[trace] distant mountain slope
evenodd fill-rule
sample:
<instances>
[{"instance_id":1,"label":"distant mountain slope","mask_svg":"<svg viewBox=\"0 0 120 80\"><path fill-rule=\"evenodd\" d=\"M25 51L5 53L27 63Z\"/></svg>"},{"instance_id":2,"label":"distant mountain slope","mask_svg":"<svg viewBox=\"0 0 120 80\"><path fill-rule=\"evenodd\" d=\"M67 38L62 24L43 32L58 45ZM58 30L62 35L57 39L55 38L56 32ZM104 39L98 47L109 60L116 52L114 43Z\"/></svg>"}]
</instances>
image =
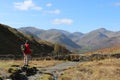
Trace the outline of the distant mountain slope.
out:
<instances>
[{"instance_id":1,"label":"distant mountain slope","mask_svg":"<svg viewBox=\"0 0 120 80\"><path fill-rule=\"evenodd\" d=\"M58 34L55 36L53 36L48 39L48 41L55 42L53 43L58 43L66 45L66 47L70 48L68 49L75 48L80 48L80 46L79 46L70 39L63 34Z\"/></svg>"},{"instance_id":2,"label":"distant mountain slope","mask_svg":"<svg viewBox=\"0 0 120 80\"><path fill-rule=\"evenodd\" d=\"M82 52L82 53L84 52L96 50L104 48L109 47L120 45L120 31L116 32L107 30L104 28L97 29L85 34L84 34L80 32L71 33L67 31L55 29L45 30L37 29L37 31L36 32L32 32L35 30L28 30L27 26L26 28L18 29L21 30L23 32L29 32L33 34L33 35L37 35L37 37L53 42L58 42L64 44L69 48L72 49L69 47L73 47L72 48L77 50L77 52ZM34 29L33 27L32 29Z\"/></svg>"},{"instance_id":3,"label":"distant mountain slope","mask_svg":"<svg viewBox=\"0 0 120 80\"><path fill-rule=\"evenodd\" d=\"M81 46L87 47L85 46L90 47L92 47L93 50L95 50L103 48L110 47L118 45L120 45L120 34L117 33L119 32L115 32L109 31L103 28L102 28L95 30L88 33L81 37L81 39L76 43L79 44Z\"/></svg>"},{"instance_id":4,"label":"distant mountain slope","mask_svg":"<svg viewBox=\"0 0 120 80\"><path fill-rule=\"evenodd\" d=\"M98 31L93 31L89 33L88 33L81 37L81 39L77 42L79 45L86 46L92 46L90 47L97 45L98 43L98 45L103 41L104 41L108 39L108 35L107 37L104 33L100 32L99 33L99 29Z\"/></svg>"},{"instance_id":5,"label":"distant mountain slope","mask_svg":"<svg viewBox=\"0 0 120 80\"><path fill-rule=\"evenodd\" d=\"M67 37L72 34L66 31L54 29L46 30L37 29L36 31L36 28L30 27L26 27L24 28L20 28L19 30L28 34L30 34L35 35L41 39L49 41L54 43L58 43L66 45L69 49L74 48L80 48L80 46L78 45L69 38Z\"/></svg>"},{"instance_id":6,"label":"distant mountain slope","mask_svg":"<svg viewBox=\"0 0 120 80\"><path fill-rule=\"evenodd\" d=\"M22 43L23 45L25 41L25 40L29 40L30 46L32 50L32 56L40 57L41 56L47 56L52 54L53 56L54 54L53 55L54 50L54 44L51 43L43 40L39 40L33 39L35 38L29 35L24 35L15 29L10 27L11 26L3 25L5 24L0 24L0 55L12 55L21 56L22 54L20 47ZM62 49L63 49L65 53L63 53L61 52L63 51L59 52L65 55L67 53L69 53L69 49L68 51L67 49L63 47Z\"/></svg>"},{"instance_id":7,"label":"distant mountain slope","mask_svg":"<svg viewBox=\"0 0 120 80\"><path fill-rule=\"evenodd\" d=\"M35 37L40 39L39 36L41 34L45 32L45 30L34 28L36 27L25 27L18 29L18 30L24 33L29 35L33 35Z\"/></svg>"},{"instance_id":8,"label":"distant mountain slope","mask_svg":"<svg viewBox=\"0 0 120 80\"><path fill-rule=\"evenodd\" d=\"M67 36L69 36L71 33L67 31L63 30L53 29L48 29L50 30L46 30L52 32L57 32L62 33Z\"/></svg>"},{"instance_id":9,"label":"distant mountain slope","mask_svg":"<svg viewBox=\"0 0 120 80\"><path fill-rule=\"evenodd\" d=\"M76 42L80 40L80 39L84 34L80 32L76 32L69 34L68 37L69 38L73 41Z\"/></svg>"},{"instance_id":10,"label":"distant mountain slope","mask_svg":"<svg viewBox=\"0 0 120 80\"><path fill-rule=\"evenodd\" d=\"M57 32L62 33L70 39L75 42L80 39L80 37L84 35L83 33L79 32L70 33L70 32L63 30L53 29L48 30L46 31Z\"/></svg>"}]
</instances>

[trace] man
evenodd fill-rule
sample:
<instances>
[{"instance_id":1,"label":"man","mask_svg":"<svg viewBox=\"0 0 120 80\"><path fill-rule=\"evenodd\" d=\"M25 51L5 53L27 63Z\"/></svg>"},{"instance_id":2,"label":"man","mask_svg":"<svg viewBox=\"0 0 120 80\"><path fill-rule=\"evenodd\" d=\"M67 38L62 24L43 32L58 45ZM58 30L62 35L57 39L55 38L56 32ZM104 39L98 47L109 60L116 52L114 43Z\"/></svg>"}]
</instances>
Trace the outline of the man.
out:
<instances>
[{"instance_id":1,"label":"man","mask_svg":"<svg viewBox=\"0 0 120 80\"><path fill-rule=\"evenodd\" d=\"M21 49L23 53L24 57L24 66L28 66L29 60L31 53L30 46L27 39L25 43L26 44L21 45Z\"/></svg>"}]
</instances>

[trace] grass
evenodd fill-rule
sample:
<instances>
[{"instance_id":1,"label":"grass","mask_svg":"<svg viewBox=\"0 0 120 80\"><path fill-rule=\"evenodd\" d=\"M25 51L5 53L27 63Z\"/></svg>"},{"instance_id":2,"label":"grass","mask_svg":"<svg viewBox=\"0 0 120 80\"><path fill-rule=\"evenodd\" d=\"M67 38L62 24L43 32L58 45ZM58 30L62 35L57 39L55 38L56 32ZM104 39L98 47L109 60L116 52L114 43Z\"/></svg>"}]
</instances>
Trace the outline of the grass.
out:
<instances>
[{"instance_id":1,"label":"grass","mask_svg":"<svg viewBox=\"0 0 120 80\"><path fill-rule=\"evenodd\" d=\"M0 77L2 73L2 75L9 75L8 71L11 67L12 65L16 65L20 66L20 67L24 65L24 61L22 60L0 60ZM47 61L48 60L45 60L41 61L30 61L30 64L29 62L30 67L44 67L53 66L57 64L64 62L62 61L57 61L53 60ZM12 68L14 68L13 66Z\"/></svg>"},{"instance_id":2,"label":"grass","mask_svg":"<svg viewBox=\"0 0 120 80\"><path fill-rule=\"evenodd\" d=\"M41 80L54 80L52 76L47 74L45 74L41 76L40 79Z\"/></svg>"},{"instance_id":3,"label":"grass","mask_svg":"<svg viewBox=\"0 0 120 80\"><path fill-rule=\"evenodd\" d=\"M112 59L108 59L97 61L85 62L81 63L75 67L73 68L71 68L65 71L64 72L59 78L59 80L69 80L67 79L72 80L120 80L120 59L110 58Z\"/></svg>"},{"instance_id":4,"label":"grass","mask_svg":"<svg viewBox=\"0 0 120 80\"><path fill-rule=\"evenodd\" d=\"M53 66L57 64L62 63L64 61L51 60L41 60L39 61L29 61L29 65L31 66L40 67L44 67ZM0 60L0 68L3 69L7 69L13 65L17 65L22 66L24 65L24 61L22 60Z\"/></svg>"},{"instance_id":5,"label":"grass","mask_svg":"<svg viewBox=\"0 0 120 80\"><path fill-rule=\"evenodd\" d=\"M95 51L91 52L88 52L83 55L88 56L89 56L93 54L108 54L106 55L112 54L116 54L120 53L120 46L113 46L115 47L106 48Z\"/></svg>"},{"instance_id":6,"label":"grass","mask_svg":"<svg viewBox=\"0 0 120 80\"><path fill-rule=\"evenodd\" d=\"M76 66L75 66L72 68L65 69L65 71L62 71L64 72L60 75L58 80L120 80L120 59L114 58L110 58L108 59L101 60L97 60L86 62L82 62ZM53 65L61 63L64 61L56 61L52 60L48 61L45 60L41 61L32 61L30 62L30 66L40 67L55 66ZM9 68L13 65L18 65L22 66L23 64L23 60L19 60L15 61L0 61L0 71L5 71ZM45 74L41 76L40 79L41 80L54 80L51 78L53 77L47 74ZM3 73L6 74L5 72Z\"/></svg>"},{"instance_id":7,"label":"grass","mask_svg":"<svg viewBox=\"0 0 120 80\"><path fill-rule=\"evenodd\" d=\"M54 65L62 63L64 61L52 60L45 60L41 61L31 61L30 64L31 66L42 67L54 66Z\"/></svg>"}]
</instances>

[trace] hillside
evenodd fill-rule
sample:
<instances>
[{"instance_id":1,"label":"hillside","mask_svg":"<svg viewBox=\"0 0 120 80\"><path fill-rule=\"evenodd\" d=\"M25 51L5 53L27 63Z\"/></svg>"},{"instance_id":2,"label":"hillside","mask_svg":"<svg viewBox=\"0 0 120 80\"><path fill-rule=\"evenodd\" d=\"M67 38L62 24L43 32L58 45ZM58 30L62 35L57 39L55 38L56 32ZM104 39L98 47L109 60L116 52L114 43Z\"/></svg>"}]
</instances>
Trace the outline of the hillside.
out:
<instances>
[{"instance_id":1,"label":"hillside","mask_svg":"<svg viewBox=\"0 0 120 80\"><path fill-rule=\"evenodd\" d=\"M106 59L104 60L96 61L82 62L77 65L78 66L67 68L69 69L63 70L65 71L61 74L63 75L60 75L58 80L120 80L120 66L119 68L120 63L120 59Z\"/></svg>"},{"instance_id":2,"label":"hillside","mask_svg":"<svg viewBox=\"0 0 120 80\"><path fill-rule=\"evenodd\" d=\"M95 30L88 33L82 36L81 39L76 43L83 47L91 47L92 48L91 51L97 50L110 47L120 45L120 34L117 32L110 31L103 28L102 28Z\"/></svg>"},{"instance_id":3,"label":"hillside","mask_svg":"<svg viewBox=\"0 0 120 80\"><path fill-rule=\"evenodd\" d=\"M32 55L35 56L39 57L40 56L46 56L52 54L52 53L54 50L54 44L44 41L39 40L38 42L36 39L35 40L33 36L28 35L24 35L15 29L10 27L11 26L3 25L5 24L0 24L0 39L1 37L0 42L0 55L7 55L5 54L10 55L15 55L17 56L22 55L20 48L21 44L24 44L25 40L29 40L30 46L32 50ZM66 50L67 52L65 53L67 53L70 51Z\"/></svg>"},{"instance_id":4,"label":"hillside","mask_svg":"<svg viewBox=\"0 0 120 80\"><path fill-rule=\"evenodd\" d=\"M32 27L24 27L26 28L22 28L18 29L18 30L27 34L32 34L30 35L36 36L41 39L44 40L49 41L53 43L57 43L64 44L68 49L79 48L81 47L78 45L68 37L68 36L72 35L68 32L63 30L52 29L48 30L43 30Z\"/></svg>"},{"instance_id":5,"label":"hillside","mask_svg":"<svg viewBox=\"0 0 120 80\"><path fill-rule=\"evenodd\" d=\"M113 46L115 47L106 48L98 50L92 52L88 52L84 54L84 55L88 56L86 55L98 54L105 55L105 54L109 55L114 54L119 54L120 52L120 46Z\"/></svg>"},{"instance_id":6,"label":"hillside","mask_svg":"<svg viewBox=\"0 0 120 80\"><path fill-rule=\"evenodd\" d=\"M67 31L55 29L45 30L39 29L32 27L23 27L25 28L20 28L19 30L28 34L28 33L34 35L32 36L36 36L41 39L49 41L54 43L55 42L64 44L68 49L75 51L79 53L81 53L97 50L105 48L110 48L108 47L116 46L120 45L120 31L118 31L116 32L107 30L104 28L97 29L85 34L81 33L82 32L77 32L71 33Z\"/></svg>"},{"instance_id":7,"label":"hillside","mask_svg":"<svg viewBox=\"0 0 120 80\"><path fill-rule=\"evenodd\" d=\"M71 67L68 68L63 71L62 75L59 76L59 80L120 80L119 75L120 77L120 66L119 68L120 64L120 46L114 46L114 47L102 49L95 51L86 53L81 55L81 61L77 66Z\"/></svg>"}]
</instances>

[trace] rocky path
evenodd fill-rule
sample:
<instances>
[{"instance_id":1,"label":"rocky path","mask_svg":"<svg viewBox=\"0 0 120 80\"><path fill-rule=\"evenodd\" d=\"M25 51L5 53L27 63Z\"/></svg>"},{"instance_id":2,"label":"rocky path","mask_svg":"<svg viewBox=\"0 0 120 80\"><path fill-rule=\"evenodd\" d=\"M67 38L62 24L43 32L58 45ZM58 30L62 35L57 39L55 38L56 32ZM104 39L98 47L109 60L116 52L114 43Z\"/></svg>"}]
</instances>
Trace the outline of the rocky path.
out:
<instances>
[{"instance_id":1,"label":"rocky path","mask_svg":"<svg viewBox=\"0 0 120 80\"><path fill-rule=\"evenodd\" d=\"M50 74L53 75L54 78L54 80L59 80L57 79L59 76L66 69L70 67L73 67L80 63L80 62L64 62L65 63L57 64L58 65L52 66L52 67L39 68L39 71L41 71L36 74L36 75L28 77L28 80L39 80L39 77L42 76L43 74ZM40 72L42 72L40 73Z\"/></svg>"},{"instance_id":2,"label":"rocky path","mask_svg":"<svg viewBox=\"0 0 120 80\"><path fill-rule=\"evenodd\" d=\"M81 62L62 62L64 63L57 64L54 66L41 68L31 67L18 67L20 66L17 67L15 64L14 68L16 66L16 70L15 70L11 68L7 71L10 71L8 72L12 74L9 76L9 79L5 79L6 80L42 80L40 78L44 76L42 75L49 74L53 79L54 80L58 80L58 77L63 73L65 69L67 69L71 67L73 67L80 63ZM4 79L0 79L0 80L4 80Z\"/></svg>"}]
</instances>

